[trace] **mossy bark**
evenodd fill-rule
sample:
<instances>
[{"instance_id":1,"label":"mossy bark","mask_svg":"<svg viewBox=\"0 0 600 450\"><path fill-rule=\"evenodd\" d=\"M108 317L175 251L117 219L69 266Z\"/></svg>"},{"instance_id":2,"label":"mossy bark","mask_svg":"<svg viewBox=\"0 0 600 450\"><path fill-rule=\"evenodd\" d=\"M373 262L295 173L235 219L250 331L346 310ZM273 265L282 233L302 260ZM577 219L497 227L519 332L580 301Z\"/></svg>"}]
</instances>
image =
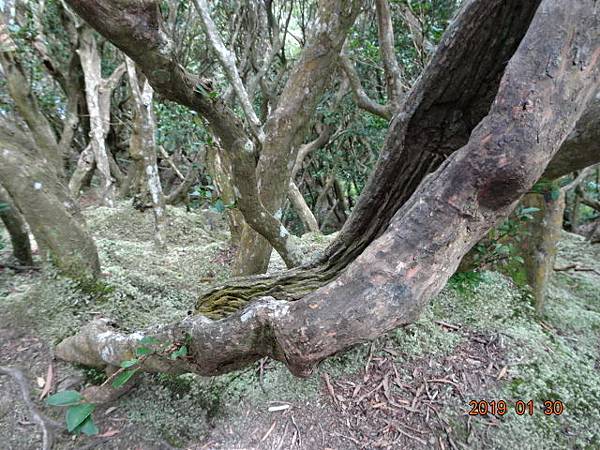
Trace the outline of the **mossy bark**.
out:
<instances>
[{"instance_id":1,"label":"mossy bark","mask_svg":"<svg viewBox=\"0 0 600 450\"><path fill-rule=\"evenodd\" d=\"M69 210L70 204L65 186L57 179L55 172L44 166L34 142L15 128L12 135L5 135L0 127L0 181L29 225L38 245L49 253L56 266L64 273L76 279L87 280L95 278L100 273L100 265L95 243L79 221Z\"/></svg>"},{"instance_id":2,"label":"mossy bark","mask_svg":"<svg viewBox=\"0 0 600 450\"><path fill-rule=\"evenodd\" d=\"M532 213L533 219L524 225L524 234L522 242L523 258L525 262L525 268L528 281L533 290L536 311L540 314L543 313L546 293L549 281L552 275L557 252L557 246L562 228L565 205L565 194L560 188L554 191L543 193L529 193L523 198L522 203L524 207L538 208L536 212Z\"/></svg>"}]
</instances>

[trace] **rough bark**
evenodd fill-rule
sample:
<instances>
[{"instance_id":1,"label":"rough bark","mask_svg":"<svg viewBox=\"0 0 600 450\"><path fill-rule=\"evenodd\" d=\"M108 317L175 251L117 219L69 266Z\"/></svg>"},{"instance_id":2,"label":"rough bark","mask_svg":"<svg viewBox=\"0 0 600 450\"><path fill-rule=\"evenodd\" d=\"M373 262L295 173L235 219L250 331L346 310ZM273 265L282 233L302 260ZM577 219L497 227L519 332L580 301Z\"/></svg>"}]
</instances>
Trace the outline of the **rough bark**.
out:
<instances>
[{"instance_id":1,"label":"rough bark","mask_svg":"<svg viewBox=\"0 0 600 450\"><path fill-rule=\"evenodd\" d=\"M26 223L21 215L16 209L7 192L0 185L0 219L4 224L10 236L12 247L12 253L15 259L23 266L33 266L33 261L30 242L28 233Z\"/></svg>"},{"instance_id":2,"label":"rough bark","mask_svg":"<svg viewBox=\"0 0 600 450\"><path fill-rule=\"evenodd\" d=\"M174 325L150 328L141 333L123 335L103 322L95 322L57 346L56 354L61 358L93 365L116 365L130 357L144 334L153 335L173 342L188 338L190 359L176 362L160 356L148 358L143 368L147 370L191 371L204 375L213 375L234 370L267 355L281 361L297 376L309 376L319 361L354 344L368 340L414 320L432 296L442 288L466 252L493 226L508 215L520 199L533 185L574 127L590 97L600 87L600 13L592 0L565 2L561 0L543 0L527 34L505 70L489 113L473 131L466 144L447 158L435 173L424 179L415 193L393 216L384 232L376 239L332 282L292 303L265 296L243 310L222 320L213 321L202 316L191 316ZM392 146L403 130L393 126L387 143Z\"/></svg>"},{"instance_id":3,"label":"rough bark","mask_svg":"<svg viewBox=\"0 0 600 450\"><path fill-rule=\"evenodd\" d=\"M377 165L373 171L350 217L334 243L329 247L323 260L328 264L344 266L351 261L374 239L382 233L397 210L409 199L425 176L435 170L454 152L467 142L473 129L488 112L496 92L506 64L524 36L539 4L538 0L508 0L472 1L465 3L447 30L429 64L407 97L390 126L390 131Z\"/></svg>"},{"instance_id":4,"label":"rough bark","mask_svg":"<svg viewBox=\"0 0 600 450\"><path fill-rule=\"evenodd\" d=\"M582 115L575 128L557 154L552 160L544 174L544 178L552 180L600 162L600 90L589 103L584 114Z\"/></svg>"},{"instance_id":5,"label":"rough bark","mask_svg":"<svg viewBox=\"0 0 600 450\"><path fill-rule=\"evenodd\" d=\"M9 134L5 125L0 130L0 181L27 222L39 247L49 252L55 265L64 273L76 279L87 280L94 278L99 274L100 266L96 248L92 238L84 229L80 223L68 210L69 204L66 190L53 171L49 171L41 159L35 142L14 126ZM57 192L64 192L62 197L57 197Z\"/></svg>"}]
</instances>

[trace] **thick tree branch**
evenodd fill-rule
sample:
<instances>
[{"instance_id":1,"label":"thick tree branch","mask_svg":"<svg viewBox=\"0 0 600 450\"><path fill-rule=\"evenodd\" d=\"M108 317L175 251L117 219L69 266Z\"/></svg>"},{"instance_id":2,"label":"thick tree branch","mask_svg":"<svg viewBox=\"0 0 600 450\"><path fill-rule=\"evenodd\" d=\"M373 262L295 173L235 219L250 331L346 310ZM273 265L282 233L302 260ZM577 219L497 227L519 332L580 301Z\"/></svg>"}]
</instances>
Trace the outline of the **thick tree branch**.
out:
<instances>
[{"instance_id":1,"label":"thick tree branch","mask_svg":"<svg viewBox=\"0 0 600 450\"><path fill-rule=\"evenodd\" d=\"M213 375L234 370L266 355L284 362L298 376L309 376L319 361L354 344L368 340L414 320L432 296L440 291L466 252L493 226L508 215L520 199L533 185L574 127L591 95L600 87L600 11L594 8L594 0L579 0L567 3L561 0L544 0L524 40L507 67L488 115L475 129L466 145L446 159L440 169L424 180L410 200L396 213L387 228L336 280L295 302L289 302L263 297L252 303L244 310L222 320L213 321L201 316L192 316L175 325L149 329L140 334L122 335L102 322L96 322L59 344L55 353L63 359L97 365L117 365L130 356L144 333L173 341L189 338L190 359L175 362L159 357L149 360L145 370L192 371L204 375Z\"/></svg>"},{"instance_id":2,"label":"thick tree branch","mask_svg":"<svg viewBox=\"0 0 600 450\"><path fill-rule=\"evenodd\" d=\"M43 150L44 154L52 163L59 177L64 174L63 161L63 156L52 127L50 123L41 110L34 94L31 90L30 85L16 52L16 47L8 31L3 14L0 11L0 61L9 92L14 102L18 112L28 126L39 148Z\"/></svg>"}]
</instances>

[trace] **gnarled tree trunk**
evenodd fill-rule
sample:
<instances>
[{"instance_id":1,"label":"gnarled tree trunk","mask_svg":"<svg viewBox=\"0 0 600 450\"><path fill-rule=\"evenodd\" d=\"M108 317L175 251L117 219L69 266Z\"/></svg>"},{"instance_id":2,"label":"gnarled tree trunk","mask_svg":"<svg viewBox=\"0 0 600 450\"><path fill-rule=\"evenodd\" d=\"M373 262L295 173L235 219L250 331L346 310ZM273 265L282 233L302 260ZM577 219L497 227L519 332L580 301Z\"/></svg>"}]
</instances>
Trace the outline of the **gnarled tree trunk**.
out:
<instances>
[{"instance_id":1,"label":"gnarled tree trunk","mask_svg":"<svg viewBox=\"0 0 600 450\"><path fill-rule=\"evenodd\" d=\"M0 182L24 217L32 232L39 247L48 252L56 266L67 275L80 280L94 279L100 273L100 265L94 241L82 226L78 219L69 212L68 195L64 186L53 170L48 170L33 139L14 126L10 128L5 123L0 129Z\"/></svg>"},{"instance_id":2,"label":"gnarled tree trunk","mask_svg":"<svg viewBox=\"0 0 600 450\"><path fill-rule=\"evenodd\" d=\"M373 338L416 319L430 298L440 291L465 254L487 231L510 213L520 199L534 184L575 126L590 98L600 86L600 13L593 0L543 0L531 24L519 23L517 30L528 30L523 42L506 57L513 56L499 81L495 72L484 90L487 97L491 85L496 92L489 111L460 149L447 156L436 172L424 179L407 202L388 219L387 209L370 227L354 221L354 226L370 232L387 220L386 225L335 280L292 302L269 296L254 301L243 310L221 320L213 321L201 315L192 316L176 324L148 329L141 333L122 335L103 322L95 322L57 347L57 355L64 359L95 365L117 365L132 354L144 334L172 341L188 337L190 359L177 362L157 355L143 362L145 370L191 371L205 375L213 375L237 369L263 356L269 356L284 362L295 375L308 376L319 361L354 344ZM474 70L462 79L464 64L459 64L473 49L453 53L451 44L462 48L464 41L453 42L453 34L480 32L479 40L506 51L492 36L500 36L507 47L518 20L486 22L498 10L510 15L521 6L535 3L479 0L466 3L461 27L452 29L443 44L458 73L443 75L477 91L483 86L476 82L488 73ZM417 88L391 128L379 167L383 170L386 164L396 164L396 155L391 151L419 139L429 154L441 155L462 139L463 133L448 134L449 140L427 141L429 129L424 125L421 139L408 132L418 106L436 105L427 101L432 93L456 95L446 84ZM389 207L406 192L403 180L387 186ZM363 200L363 210L378 199ZM368 193L381 192L372 182ZM425 73L423 84L430 82L432 73ZM482 23L490 25L482 31L477 25ZM434 117L435 108L424 108Z\"/></svg>"}]
</instances>

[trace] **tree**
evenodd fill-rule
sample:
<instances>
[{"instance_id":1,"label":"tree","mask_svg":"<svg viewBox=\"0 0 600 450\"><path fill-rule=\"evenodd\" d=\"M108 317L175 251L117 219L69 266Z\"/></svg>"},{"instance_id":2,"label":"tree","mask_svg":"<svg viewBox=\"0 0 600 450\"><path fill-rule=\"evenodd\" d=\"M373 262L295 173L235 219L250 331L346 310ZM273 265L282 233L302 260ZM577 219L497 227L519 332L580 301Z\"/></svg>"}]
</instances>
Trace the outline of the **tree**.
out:
<instances>
[{"instance_id":1,"label":"tree","mask_svg":"<svg viewBox=\"0 0 600 450\"><path fill-rule=\"evenodd\" d=\"M69 211L68 194L63 184L58 178L54 170L50 169L44 164L43 152L37 146L35 141L26 131L11 123L0 119L0 144L2 148L0 170L0 178L2 185L29 226L39 247L48 252L56 266L64 273L80 281L88 281L96 278L100 271L100 265L94 241L78 219Z\"/></svg>"},{"instance_id":2,"label":"tree","mask_svg":"<svg viewBox=\"0 0 600 450\"><path fill-rule=\"evenodd\" d=\"M313 264L270 279L245 280L237 292L230 287L213 291L237 313L214 312L217 321L198 313L176 324L150 328L140 333L122 335L104 321L96 321L56 347L58 357L95 366L117 365L131 354L145 335L172 342L187 339L190 359L174 360L157 356L144 361L143 369L175 372L190 371L209 376L234 370L267 355L282 362L297 376L309 376L316 364L327 356L415 320L428 300L442 288L468 250L493 226L506 217L537 180L568 138L600 86L600 15L592 0L565 2L558 0L529 1L473 0L466 3L447 32L420 81L412 89L391 127L375 173L341 236L329 250L330 265ZM71 0L78 12L90 19L107 12L92 3ZM97 22L98 29L112 39L120 35ZM165 88L166 78L148 76L156 86ZM408 177L399 179L397 168L408 164ZM147 60L162 64L161 55L155 53ZM124 51L148 51L132 45ZM144 71L158 70L147 64ZM135 11L147 15L148 8Z\"/></svg>"}]
</instances>

